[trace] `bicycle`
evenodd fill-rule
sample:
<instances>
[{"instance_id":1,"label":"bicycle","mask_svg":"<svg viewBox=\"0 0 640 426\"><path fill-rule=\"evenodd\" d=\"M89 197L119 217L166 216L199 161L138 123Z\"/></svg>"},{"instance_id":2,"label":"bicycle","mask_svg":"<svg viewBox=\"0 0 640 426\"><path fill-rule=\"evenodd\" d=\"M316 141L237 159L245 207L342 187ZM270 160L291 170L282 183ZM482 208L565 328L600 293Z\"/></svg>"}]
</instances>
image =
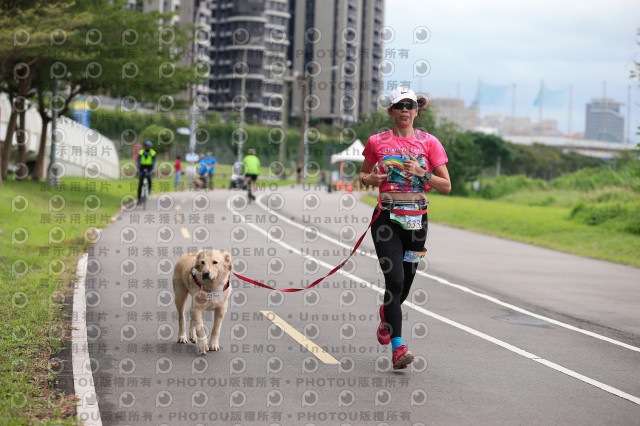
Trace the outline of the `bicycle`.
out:
<instances>
[{"instance_id":1,"label":"bicycle","mask_svg":"<svg viewBox=\"0 0 640 426\"><path fill-rule=\"evenodd\" d=\"M252 190L254 184L254 180L252 178L253 175L245 175L245 178L243 182L246 188L241 188L247 190L247 196L248 202L250 205L251 201L256 200L256 197L253 195Z\"/></svg>"},{"instance_id":2,"label":"bicycle","mask_svg":"<svg viewBox=\"0 0 640 426\"><path fill-rule=\"evenodd\" d=\"M143 210L146 210L146 203L149 193L148 174L148 172L144 171L139 172L144 174L140 197L140 202L141 202L143 206Z\"/></svg>"},{"instance_id":3,"label":"bicycle","mask_svg":"<svg viewBox=\"0 0 640 426\"><path fill-rule=\"evenodd\" d=\"M253 185L251 181L250 181L246 184L247 190L247 195L248 203L250 204L252 200L255 200L255 196L252 193L252 187Z\"/></svg>"}]
</instances>

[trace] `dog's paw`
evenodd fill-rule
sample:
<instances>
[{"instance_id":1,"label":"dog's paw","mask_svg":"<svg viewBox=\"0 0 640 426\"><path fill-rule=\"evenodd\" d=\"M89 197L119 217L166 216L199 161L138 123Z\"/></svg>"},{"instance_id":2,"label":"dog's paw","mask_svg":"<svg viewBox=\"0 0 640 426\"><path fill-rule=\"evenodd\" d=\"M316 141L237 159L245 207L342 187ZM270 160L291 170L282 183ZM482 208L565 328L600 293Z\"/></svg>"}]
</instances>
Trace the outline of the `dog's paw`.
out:
<instances>
[{"instance_id":1,"label":"dog's paw","mask_svg":"<svg viewBox=\"0 0 640 426\"><path fill-rule=\"evenodd\" d=\"M177 341L178 343L182 343L186 344L187 343L187 339L186 336L180 336Z\"/></svg>"},{"instance_id":2,"label":"dog's paw","mask_svg":"<svg viewBox=\"0 0 640 426\"><path fill-rule=\"evenodd\" d=\"M220 347L217 343L213 343L209 346L209 350L214 351L220 351Z\"/></svg>"},{"instance_id":3,"label":"dog's paw","mask_svg":"<svg viewBox=\"0 0 640 426\"><path fill-rule=\"evenodd\" d=\"M198 342L198 353L201 355L203 355L207 353L207 343L208 343L206 339L203 340L199 341Z\"/></svg>"}]
</instances>

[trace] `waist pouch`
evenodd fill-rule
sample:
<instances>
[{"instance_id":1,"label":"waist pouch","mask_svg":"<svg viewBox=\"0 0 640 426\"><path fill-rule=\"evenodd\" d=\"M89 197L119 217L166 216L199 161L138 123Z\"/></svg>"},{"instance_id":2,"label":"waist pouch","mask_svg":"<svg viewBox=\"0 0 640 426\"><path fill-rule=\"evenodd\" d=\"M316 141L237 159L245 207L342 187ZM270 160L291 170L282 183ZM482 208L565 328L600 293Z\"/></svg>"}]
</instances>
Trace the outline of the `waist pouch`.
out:
<instances>
[{"instance_id":1,"label":"waist pouch","mask_svg":"<svg viewBox=\"0 0 640 426\"><path fill-rule=\"evenodd\" d=\"M384 200L379 198L378 201L378 205L381 210L387 210L397 215L408 215L415 216L422 215L427 212L427 207L429 202L428 199L424 199L415 201Z\"/></svg>"},{"instance_id":2,"label":"waist pouch","mask_svg":"<svg viewBox=\"0 0 640 426\"><path fill-rule=\"evenodd\" d=\"M390 220L403 228L403 229L416 231L422 229L422 215L426 213L427 211L428 200L405 201L393 200L383 200L379 198L378 201L378 207L382 210L386 210L390 211Z\"/></svg>"}]
</instances>

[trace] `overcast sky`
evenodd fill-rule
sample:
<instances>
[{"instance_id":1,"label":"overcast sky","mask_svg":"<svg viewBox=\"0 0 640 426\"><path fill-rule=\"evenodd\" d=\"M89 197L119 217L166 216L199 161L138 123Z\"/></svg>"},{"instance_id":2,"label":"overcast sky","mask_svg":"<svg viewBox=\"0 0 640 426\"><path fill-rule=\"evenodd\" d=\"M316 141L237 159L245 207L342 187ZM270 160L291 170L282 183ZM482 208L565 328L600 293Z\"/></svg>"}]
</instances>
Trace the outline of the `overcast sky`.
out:
<instances>
[{"instance_id":1,"label":"overcast sky","mask_svg":"<svg viewBox=\"0 0 640 426\"><path fill-rule=\"evenodd\" d=\"M417 1L404 3L387 0L385 14L385 53L396 56L387 58L386 83L409 81L413 89L435 96L459 96L469 104L475 97L479 81L492 86L515 86L516 116L538 117L539 108L532 106L542 81L549 90L572 87L571 131L584 132L585 104L593 97L602 97L605 89L607 96L625 104L620 111L626 118L628 89L631 84L631 140L640 141L635 134L640 123L640 96L639 81L628 79L634 60L640 61L640 38L635 34L640 26L640 0L589 1L543 0L523 2L500 0ZM569 124L568 88L565 95L555 101L556 107L543 108L543 118L557 118L561 131L567 131ZM481 115L496 110L511 115L512 96L510 88L508 98L501 105L481 106ZM423 64L429 62L430 69Z\"/></svg>"}]
</instances>

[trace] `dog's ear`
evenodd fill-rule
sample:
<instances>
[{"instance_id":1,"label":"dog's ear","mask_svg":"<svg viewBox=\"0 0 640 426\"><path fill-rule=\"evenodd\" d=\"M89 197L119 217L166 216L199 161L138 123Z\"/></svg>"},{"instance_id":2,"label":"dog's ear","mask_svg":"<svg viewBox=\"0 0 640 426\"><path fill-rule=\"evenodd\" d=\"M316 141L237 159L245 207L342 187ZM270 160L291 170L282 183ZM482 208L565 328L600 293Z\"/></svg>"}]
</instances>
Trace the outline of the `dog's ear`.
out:
<instances>
[{"instance_id":1,"label":"dog's ear","mask_svg":"<svg viewBox=\"0 0 640 426\"><path fill-rule=\"evenodd\" d=\"M194 264L193 267L197 269L201 269L199 267L200 263L199 261L201 260L204 254L204 250L201 250L196 253L196 256L194 260Z\"/></svg>"},{"instance_id":2,"label":"dog's ear","mask_svg":"<svg viewBox=\"0 0 640 426\"><path fill-rule=\"evenodd\" d=\"M232 259L230 254L226 252L224 252L223 255L224 262L227 267L229 271L232 271Z\"/></svg>"}]
</instances>

